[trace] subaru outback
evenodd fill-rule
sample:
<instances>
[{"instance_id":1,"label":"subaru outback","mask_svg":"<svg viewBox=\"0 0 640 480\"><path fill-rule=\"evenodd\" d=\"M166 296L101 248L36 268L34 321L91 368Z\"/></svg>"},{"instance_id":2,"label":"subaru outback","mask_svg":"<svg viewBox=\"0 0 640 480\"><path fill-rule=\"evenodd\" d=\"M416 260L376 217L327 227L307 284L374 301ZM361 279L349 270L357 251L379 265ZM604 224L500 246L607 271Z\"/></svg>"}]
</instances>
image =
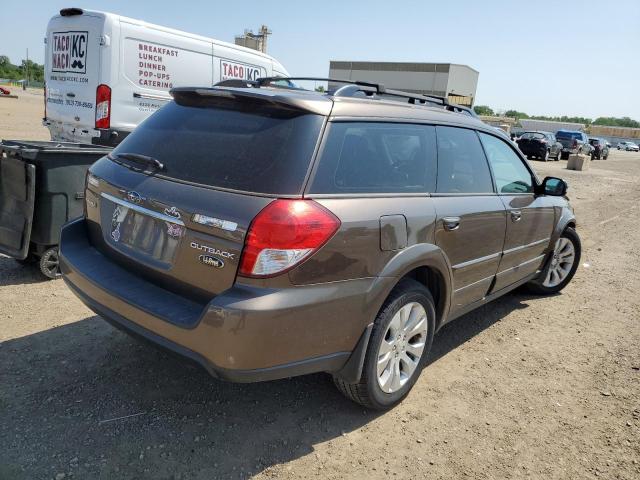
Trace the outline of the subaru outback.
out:
<instances>
[{"instance_id":1,"label":"subaru outback","mask_svg":"<svg viewBox=\"0 0 640 480\"><path fill-rule=\"evenodd\" d=\"M87 306L115 326L194 360L216 377L237 382L262 381L329 371L341 393L367 407L386 410L407 396L427 362L435 333L446 323L520 286L545 295L561 291L574 276L582 252L575 217L566 197L567 185L559 178L539 180L515 145L474 117L435 99L353 82L326 94L259 82L241 85L172 89L173 100L149 118L108 155L95 162L87 174L84 216L66 225L61 232L60 267L67 285Z\"/></svg>"}]
</instances>

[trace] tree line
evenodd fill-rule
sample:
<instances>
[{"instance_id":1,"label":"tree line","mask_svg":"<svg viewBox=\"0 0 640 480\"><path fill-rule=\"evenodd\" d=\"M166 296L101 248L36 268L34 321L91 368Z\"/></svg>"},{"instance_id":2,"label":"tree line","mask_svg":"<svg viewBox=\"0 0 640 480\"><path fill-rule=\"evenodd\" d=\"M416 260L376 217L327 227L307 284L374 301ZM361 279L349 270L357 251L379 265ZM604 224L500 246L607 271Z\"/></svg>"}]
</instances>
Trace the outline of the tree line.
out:
<instances>
[{"instance_id":1,"label":"tree line","mask_svg":"<svg viewBox=\"0 0 640 480\"><path fill-rule=\"evenodd\" d=\"M583 117L553 116L531 115L515 110L508 110L501 114L501 115L518 119L529 119L555 121L575 123L579 123L587 125L591 125L614 126L621 127L640 128L640 122L628 117L599 117L594 120L590 118ZM474 106L474 111L479 115L493 116L497 114L493 109L488 106L482 105Z\"/></svg>"},{"instance_id":2,"label":"tree line","mask_svg":"<svg viewBox=\"0 0 640 480\"><path fill-rule=\"evenodd\" d=\"M28 71L29 81L44 82L44 66L36 63L30 60L22 60L21 65L16 65L12 64L7 56L0 55L0 79L19 80L26 79Z\"/></svg>"}]
</instances>

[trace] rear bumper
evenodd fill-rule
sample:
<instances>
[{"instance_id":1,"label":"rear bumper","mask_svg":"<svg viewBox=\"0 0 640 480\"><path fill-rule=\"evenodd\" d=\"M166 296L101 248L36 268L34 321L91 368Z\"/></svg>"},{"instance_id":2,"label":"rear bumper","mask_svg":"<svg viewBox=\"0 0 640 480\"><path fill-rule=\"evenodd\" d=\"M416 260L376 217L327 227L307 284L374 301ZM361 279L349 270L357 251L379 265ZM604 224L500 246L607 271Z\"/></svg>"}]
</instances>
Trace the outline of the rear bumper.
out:
<instances>
[{"instance_id":1,"label":"rear bumper","mask_svg":"<svg viewBox=\"0 0 640 480\"><path fill-rule=\"evenodd\" d=\"M530 155L533 156L544 156L545 153L547 149L547 147L542 145L538 146L530 145L528 145L523 147L519 147L522 152L523 153L528 156Z\"/></svg>"},{"instance_id":2,"label":"rear bumper","mask_svg":"<svg viewBox=\"0 0 640 480\"><path fill-rule=\"evenodd\" d=\"M359 347L373 317L370 310L363 305L371 290L374 278L282 289L273 289L237 284L205 304L198 304L149 283L115 264L88 243L84 218L66 224L61 233L60 256L61 270L68 286L90 309L117 327L190 359L203 366L215 377L237 382L263 381L323 371L340 372L352 356L360 357ZM180 319L197 316L197 321L180 323ZM179 321L169 322L166 317L175 317Z\"/></svg>"}]
</instances>

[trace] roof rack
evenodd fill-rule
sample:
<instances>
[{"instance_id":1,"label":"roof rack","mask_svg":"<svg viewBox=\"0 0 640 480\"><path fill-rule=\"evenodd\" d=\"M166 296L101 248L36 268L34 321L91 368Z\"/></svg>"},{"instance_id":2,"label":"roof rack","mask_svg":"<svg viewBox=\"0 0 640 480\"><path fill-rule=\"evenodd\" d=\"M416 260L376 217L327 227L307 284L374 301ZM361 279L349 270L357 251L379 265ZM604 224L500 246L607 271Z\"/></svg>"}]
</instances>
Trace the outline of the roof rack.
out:
<instances>
[{"instance_id":1,"label":"roof rack","mask_svg":"<svg viewBox=\"0 0 640 480\"><path fill-rule=\"evenodd\" d=\"M388 89L382 84L360 81L320 77L262 77L255 80L238 80L234 79L218 82L215 86L233 87L240 88L257 88L269 86L279 88L298 90L293 84L288 85L281 83L284 81L324 81L332 83L341 83L346 85L330 93L332 96L339 96L352 97L358 94L363 94L367 96L379 95L384 96L389 96L407 99L409 104L424 105L439 105L452 112L466 114L477 118L477 114L470 108L450 103L446 97L428 94L418 94L392 89Z\"/></svg>"}]
</instances>

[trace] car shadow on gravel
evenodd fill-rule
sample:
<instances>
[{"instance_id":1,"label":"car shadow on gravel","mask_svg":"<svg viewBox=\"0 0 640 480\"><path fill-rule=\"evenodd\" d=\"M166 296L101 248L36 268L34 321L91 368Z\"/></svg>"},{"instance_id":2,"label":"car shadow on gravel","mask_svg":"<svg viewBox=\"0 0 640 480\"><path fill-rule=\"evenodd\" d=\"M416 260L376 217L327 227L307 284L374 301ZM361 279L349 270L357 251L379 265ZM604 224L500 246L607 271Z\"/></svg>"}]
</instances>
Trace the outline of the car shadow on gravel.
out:
<instances>
[{"instance_id":1,"label":"car shadow on gravel","mask_svg":"<svg viewBox=\"0 0 640 480\"><path fill-rule=\"evenodd\" d=\"M528 301L542 297L525 292L523 289L518 289L513 292L480 307L462 316L443 326L435 336L430 358L428 364L435 363L437 360L491 326L495 323L500 321L514 311L528 308Z\"/></svg>"},{"instance_id":2,"label":"car shadow on gravel","mask_svg":"<svg viewBox=\"0 0 640 480\"><path fill-rule=\"evenodd\" d=\"M38 283L49 281L39 270L37 263L22 265L12 258L0 255L0 286L19 285Z\"/></svg>"},{"instance_id":3,"label":"car shadow on gravel","mask_svg":"<svg viewBox=\"0 0 640 480\"><path fill-rule=\"evenodd\" d=\"M0 344L0 461L0 474L13 478L51 478L62 473L79 478L194 478L247 478L272 466L314 453L314 445L331 440L359 428L375 419L380 413L367 411L341 396L327 375L321 374L256 384L231 384L213 379L203 370L114 329L98 317L90 317L77 322ZM516 294L507 296L445 326L437 335L431 362L435 361L514 310L524 308L526 296Z\"/></svg>"}]
</instances>

